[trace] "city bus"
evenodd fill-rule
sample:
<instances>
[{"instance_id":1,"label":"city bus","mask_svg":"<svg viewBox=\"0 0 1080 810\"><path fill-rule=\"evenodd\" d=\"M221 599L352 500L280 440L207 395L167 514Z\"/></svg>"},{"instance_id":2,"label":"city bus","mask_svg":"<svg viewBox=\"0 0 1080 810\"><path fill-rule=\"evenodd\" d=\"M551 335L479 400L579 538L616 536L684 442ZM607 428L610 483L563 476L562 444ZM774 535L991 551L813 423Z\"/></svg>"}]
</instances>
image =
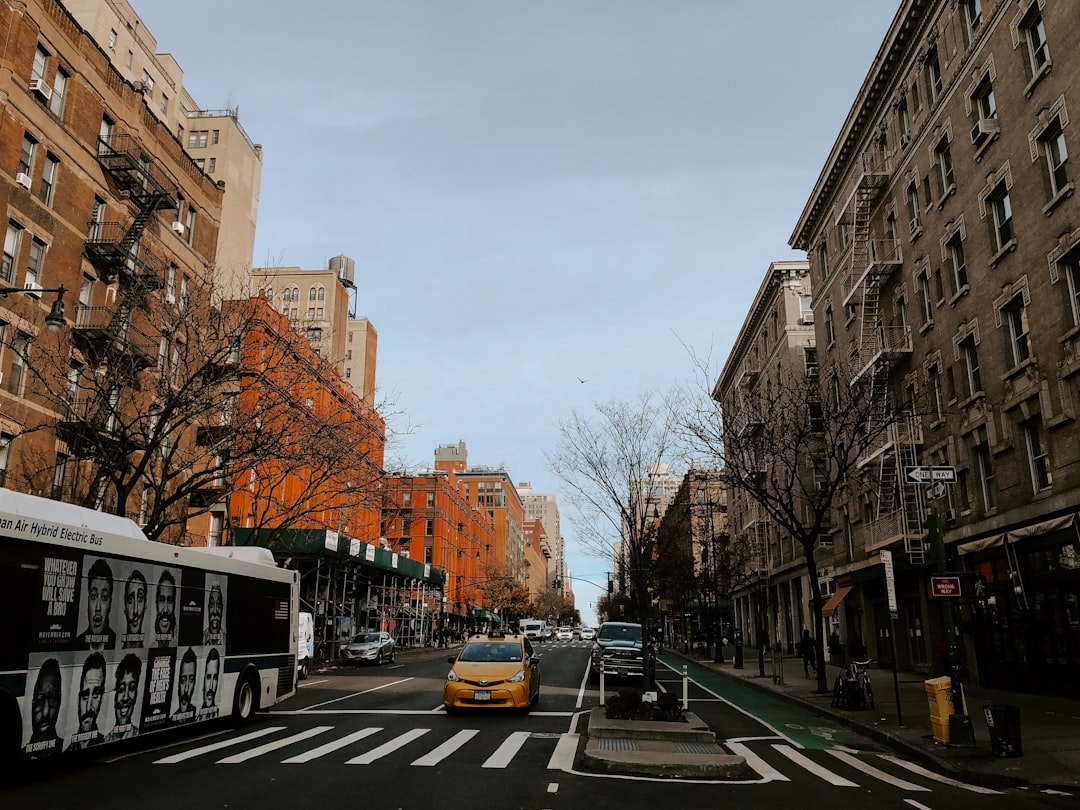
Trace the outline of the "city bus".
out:
<instances>
[{"instance_id":1,"label":"city bus","mask_svg":"<svg viewBox=\"0 0 1080 810\"><path fill-rule=\"evenodd\" d=\"M295 693L297 664L298 573L277 567L266 549L181 547L150 541L132 520L0 488L0 770L9 771L19 761L42 760L184 726L198 727L223 717L239 723Z\"/></svg>"}]
</instances>

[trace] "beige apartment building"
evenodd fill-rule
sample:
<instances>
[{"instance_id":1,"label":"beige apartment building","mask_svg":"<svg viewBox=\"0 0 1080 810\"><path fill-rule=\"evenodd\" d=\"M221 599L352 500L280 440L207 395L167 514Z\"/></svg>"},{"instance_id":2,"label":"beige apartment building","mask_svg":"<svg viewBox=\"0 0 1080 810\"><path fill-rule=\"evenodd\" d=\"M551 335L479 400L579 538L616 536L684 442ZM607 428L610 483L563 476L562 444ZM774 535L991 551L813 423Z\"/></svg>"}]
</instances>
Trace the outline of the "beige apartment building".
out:
<instances>
[{"instance_id":1,"label":"beige apartment building","mask_svg":"<svg viewBox=\"0 0 1080 810\"><path fill-rule=\"evenodd\" d=\"M63 0L62 4L108 57L113 68L143 95L149 111L171 131L199 170L225 191L214 259L215 279L222 298L237 298L250 294L249 272L252 264L262 171L262 147L252 141L239 122L238 109L202 108L183 87L184 72L172 54L158 52L157 41L127 0ZM194 238L195 216L182 197L171 227L190 244Z\"/></svg>"},{"instance_id":2,"label":"beige apartment building","mask_svg":"<svg viewBox=\"0 0 1080 810\"><path fill-rule=\"evenodd\" d=\"M862 634L870 656L886 666L894 660L902 668L976 678L985 686L1073 694L1080 676L1080 550L1076 519L1080 503L1080 438L1075 415L1080 398L1080 205L1074 193L1080 139L1071 118L1080 108L1080 14L1075 3L1056 0L903 0L789 241L809 255L817 345L823 364L847 363L852 380L869 375L901 425L864 461L881 471L877 493L843 504L835 519L840 532L833 574L840 588L827 607L845 636ZM933 576L955 574L962 586L962 597L935 597ZM889 605L880 551L892 552L897 604ZM939 480L925 483L912 468L941 470ZM945 558L935 561L935 537L941 525Z\"/></svg>"},{"instance_id":3,"label":"beige apartment building","mask_svg":"<svg viewBox=\"0 0 1080 810\"><path fill-rule=\"evenodd\" d=\"M769 381L789 376L815 376L818 372L809 263L805 261L771 262L713 390L711 396L725 408L725 431L753 431L756 425L754 414L760 403L767 403ZM731 543L751 549L750 565L730 582L734 626L743 630L745 643L754 646L779 643L790 652L803 627L812 627L808 598L810 591L803 552L743 490L732 488L728 497L726 521ZM829 566L818 569L823 592L832 593L833 584Z\"/></svg>"}]
</instances>

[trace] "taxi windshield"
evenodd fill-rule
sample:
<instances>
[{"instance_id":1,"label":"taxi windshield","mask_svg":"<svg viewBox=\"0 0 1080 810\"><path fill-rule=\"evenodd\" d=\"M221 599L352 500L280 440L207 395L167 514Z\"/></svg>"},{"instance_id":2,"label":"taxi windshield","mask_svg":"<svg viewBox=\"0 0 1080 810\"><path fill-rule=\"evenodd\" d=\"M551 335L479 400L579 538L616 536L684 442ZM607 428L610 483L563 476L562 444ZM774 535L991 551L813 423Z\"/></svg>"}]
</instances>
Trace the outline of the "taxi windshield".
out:
<instances>
[{"instance_id":1,"label":"taxi windshield","mask_svg":"<svg viewBox=\"0 0 1080 810\"><path fill-rule=\"evenodd\" d=\"M467 643L459 655L458 660L462 662L520 662L522 658L522 648L520 644L516 643L481 641Z\"/></svg>"}]
</instances>

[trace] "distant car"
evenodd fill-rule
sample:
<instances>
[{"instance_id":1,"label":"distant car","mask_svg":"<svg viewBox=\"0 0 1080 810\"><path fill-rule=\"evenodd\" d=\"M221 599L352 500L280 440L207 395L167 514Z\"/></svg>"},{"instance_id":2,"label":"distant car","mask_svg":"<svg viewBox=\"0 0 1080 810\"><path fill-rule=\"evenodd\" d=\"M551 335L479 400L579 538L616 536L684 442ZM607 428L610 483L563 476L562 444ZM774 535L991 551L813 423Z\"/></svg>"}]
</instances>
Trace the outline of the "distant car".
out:
<instances>
[{"instance_id":1,"label":"distant car","mask_svg":"<svg viewBox=\"0 0 1080 810\"><path fill-rule=\"evenodd\" d=\"M583 627L580 632L580 639L584 641L591 641L595 639L595 629L587 627Z\"/></svg>"},{"instance_id":2,"label":"distant car","mask_svg":"<svg viewBox=\"0 0 1080 810\"><path fill-rule=\"evenodd\" d=\"M556 632L556 640L573 640L573 629L568 626L560 626Z\"/></svg>"},{"instance_id":3,"label":"distant car","mask_svg":"<svg viewBox=\"0 0 1080 810\"><path fill-rule=\"evenodd\" d=\"M395 641L387 632L366 632L355 636L344 649L342 655L346 662L357 664L368 662L380 665L385 661L395 662Z\"/></svg>"},{"instance_id":4,"label":"distant car","mask_svg":"<svg viewBox=\"0 0 1080 810\"><path fill-rule=\"evenodd\" d=\"M525 635L509 635L497 630L486 634L473 636L456 656L451 656L446 660L453 665L446 678L442 702L448 714L463 708L515 708L527 711L540 700L540 664L531 641Z\"/></svg>"}]
</instances>

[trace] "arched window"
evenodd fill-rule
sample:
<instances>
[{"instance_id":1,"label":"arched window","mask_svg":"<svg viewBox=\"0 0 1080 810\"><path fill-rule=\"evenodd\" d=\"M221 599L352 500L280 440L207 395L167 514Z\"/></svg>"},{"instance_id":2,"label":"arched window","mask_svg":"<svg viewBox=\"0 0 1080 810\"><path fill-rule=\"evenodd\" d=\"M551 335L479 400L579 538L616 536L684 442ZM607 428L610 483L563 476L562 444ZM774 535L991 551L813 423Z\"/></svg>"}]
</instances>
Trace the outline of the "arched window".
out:
<instances>
[{"instance_id":1,"label":"arched window","mask_svg":"<svg viewBox=\"0 0 1080 810\"><path fill-rule=\"evenodd\" d=\"M313 285L313 287L309 288L309 300L312 301L316 300L316 289Z\"/></svg>"},{"instance_id":2,"label":"arched window","mask_svg":"<svg viewBox=\"0 0 1080 810\"><path fill-rule=\"evenodd\" d=\"M321 286L318 289L318 293L317 297L319 301L325 300L325 288Z\"/></svg>"},{"instance_id":3,"label":"arched window","mask_svg":"<svg viewBox=\"0 0 1080 810\"><path fill-rule=\"evenodd\" d=\"M299 301L299 291L297 287L292 287L292 301Z\"/></svg>"}]
</instances>

